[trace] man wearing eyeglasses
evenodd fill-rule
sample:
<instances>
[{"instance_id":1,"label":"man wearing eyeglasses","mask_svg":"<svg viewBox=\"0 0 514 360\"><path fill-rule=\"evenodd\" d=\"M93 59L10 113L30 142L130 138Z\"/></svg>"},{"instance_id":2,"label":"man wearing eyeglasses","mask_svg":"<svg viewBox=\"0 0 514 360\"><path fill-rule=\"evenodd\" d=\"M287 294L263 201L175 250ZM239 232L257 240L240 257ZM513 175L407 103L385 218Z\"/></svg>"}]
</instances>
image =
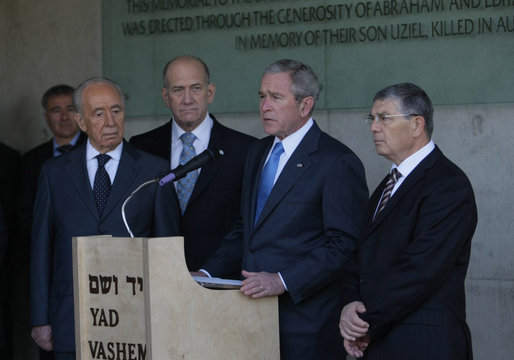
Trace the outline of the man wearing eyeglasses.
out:
<instances>
[{"instance_id":1,"label":"man wearing eyeglasses","mask_svg":"<svg viewBox=\"0 0 514 360\"><path fill-rule=\"evenodd\" d=\"M471 338L465 318L465 294L464 283L470 256L471 241L477 222L477 211L472 187L466 175L444 155L431 139L433 126L431 101L425 92L414 84L404 83L390 86L376 93L371 113L367 118L377 152L392 162L391 172L380 184L370 198L368 213L368 224L359 244L358 260L353 279L353 293L347 292L348 297L340 318L340 328L346 348L350 355L371 360L434 359L472 359Z\"/></svg>"}]
</instances>

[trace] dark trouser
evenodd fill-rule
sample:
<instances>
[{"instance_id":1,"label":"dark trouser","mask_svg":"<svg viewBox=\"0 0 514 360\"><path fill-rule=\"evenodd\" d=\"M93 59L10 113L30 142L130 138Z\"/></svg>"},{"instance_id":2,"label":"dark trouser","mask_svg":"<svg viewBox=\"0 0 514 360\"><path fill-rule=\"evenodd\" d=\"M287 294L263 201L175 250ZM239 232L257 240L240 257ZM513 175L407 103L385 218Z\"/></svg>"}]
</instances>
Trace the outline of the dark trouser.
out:
<instances>
[{"instance_id":1,"label":"dark trouser","mask_svg":"<svg viewBox=\"0 0 514 360\"><path fill-rule=\"evenodd\" d=\"M76 360L76 353L74 352L55 352L55 360Z\"/></svg>"},{"instance_id":2,"label":"dark trouser","mask_svg":"<svg viewBox=\"0 0 514 360\"><path fill-rule=\"evenodd\" d=\"M53 360L55 359L53 351L46 351L40 348L39 351L39 359L42 360Z\"/></svg>"}]
</instances>

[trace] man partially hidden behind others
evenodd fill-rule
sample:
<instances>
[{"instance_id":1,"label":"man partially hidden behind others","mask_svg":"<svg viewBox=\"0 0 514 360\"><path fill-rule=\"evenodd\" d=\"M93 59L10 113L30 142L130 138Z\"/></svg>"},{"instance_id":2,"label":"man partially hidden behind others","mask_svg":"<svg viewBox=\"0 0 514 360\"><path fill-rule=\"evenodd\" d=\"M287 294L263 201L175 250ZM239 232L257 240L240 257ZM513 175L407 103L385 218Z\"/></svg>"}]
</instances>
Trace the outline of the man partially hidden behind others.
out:
<instances>
[{"instance_id":1,"label":"man partially hidden behind others","mask_svg":"<svg viewBox=\"0 0 514 360\"><path fill-rule=\"evenodd\" d=\"M208 105L214 101L216 90L215 84L211 81L208 67L201 59L193 56L179 56L169 61L165 66L163 72L163 85L161 93L164 104L169 108L172 114L171 120L159 127L143 134L130 138L130 144L140 149L163 158L169 162L170 168L186 163L190 158L201 153L206 149L221 149L225 155L198 170L190 172L186 177L174 183L174 191L177 196L181 206L180 234L184 237L185 258L188 269L198 269L214 251L218 249L226 233L230 231L239 215L240 199L244 164L249 145L257 139L222 125L208 110Z\"/></svg>"}]
</instances>

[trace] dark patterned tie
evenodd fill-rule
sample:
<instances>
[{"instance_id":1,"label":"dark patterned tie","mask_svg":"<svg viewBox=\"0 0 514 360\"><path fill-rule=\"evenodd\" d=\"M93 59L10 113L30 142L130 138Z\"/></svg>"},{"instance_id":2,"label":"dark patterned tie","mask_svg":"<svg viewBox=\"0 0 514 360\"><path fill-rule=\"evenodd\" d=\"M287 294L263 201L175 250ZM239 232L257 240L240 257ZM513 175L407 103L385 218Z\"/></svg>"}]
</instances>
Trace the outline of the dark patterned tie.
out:
<instances>
[{"instance_id":1,"label":"dark patterned tie","mask_svg":"<svg viewBox=\"0 0 514 360\"><path fill-rule=\"evenodd\" d=\"M96 156L98 163L98 168L95 175L93 190L93 193L98 211L99 213L99 217L101 217L109 196L111 188L111 184L109 176L104 166L112 158L108 155L104 154L100 154Z\"/></svg>"},{"instance_id":2,"label":"dark patterned tie","mask_svg":"<svg viewBox=\"0 0 514 360\"><path fill-rule=\"evenodd\" d=\"M179 200L181 211L183 215L186 208L189 200L194 188L198 175L197 170L189 172L183 179L178 180L177 185L177 193ZM196 138L194 134L185 132L187 133L182 134L180 138L183 144L183 148L179 160L179 164L183 165L193 158L196 154L195 149L193 143Z\"/></svg>"},{"instance_id":3,"label":"dark patterned tie","mask_svg":"<svg viewBox=\"0 0 514 360\"><path fill-rule=\"evenodd\" d=\"M74 146L70 144L65 144L67 145L63 145L56 148L56 151L62 154L66 153L70 151L74 148Z\"/></svg>"},{"instance_id":4,"label":"dark patterned tie","mask_svg":"<svg viewBox=\"0 0 514 360\"><path fill-rule=\"evenodd\" d=\"M274 147L268 161L264 167L261 175L257 200L255 217L254 221L256 224L262 211L268 197L272 189L278 166L281 154L284 152L283 146L281 142L277 142Z\"/></svg>"},{"instance_id":5,"label":"dark patterned tie","mask_svg":"<svg viewBox=\"0 0 514 360\"><path fill-rule=\"evenodd\" d=\"M385 207L387 203L391 196L391 193L395 185L398 180L402 175L401 174L397 169L398 168L394 168L391 173L390 172L389 178L384 189L382 197L378 206L377 205L377 209L374 220L378 215Z\"/></svg>"}]
</instances>

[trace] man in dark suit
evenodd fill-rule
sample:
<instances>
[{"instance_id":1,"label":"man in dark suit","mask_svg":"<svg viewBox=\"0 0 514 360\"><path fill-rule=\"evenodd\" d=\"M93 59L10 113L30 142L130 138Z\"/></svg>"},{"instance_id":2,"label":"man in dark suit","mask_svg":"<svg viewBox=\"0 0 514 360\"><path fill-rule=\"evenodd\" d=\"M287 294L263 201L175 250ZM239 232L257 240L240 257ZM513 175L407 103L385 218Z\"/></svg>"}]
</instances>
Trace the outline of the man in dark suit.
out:
<instances>
[{"instance_id":1,"label":"man in dark suit","mask_svg":"<svg viewBox=\"0 0 514 360\"><path fill-rule=\"evenodd\" d=\"M8 238L7 225L3 213L2 204L0 204L0 270L3 274L7 272L4 266L6 262L6 258L8 242ZM1 354L3 359L8 357L7 350L8 352L7 339L4 318L4 300L0 304L1 305L0 310L0 356ZM3 294L7 294L8 292L6 287L2 283L1 289Z\"/></svg>"},{"instance_id":2,"label":"man in dark suit","mask_svg":"<svg viewBox=\"0 0 514 360\"><path fill-rule=\"evenodd\" d=\"M0 142L0 164L2 164L2 171L0 174L0 205L3 206L4 216L6 222L8 238L12 238L15 234L16 230L15 226L15 215L16 193L18 185L20 173L20 153L16 150Z\"/></svg>"},{"instance_id":3,"label":"man in dark suit","mask_svg":"<svg viewBox=\"0 0 514 360\"><path fill-rule=\"evenodd\" d=\"M21 183L19 189L17 212L20 234L23 243L28 249L30 241L30 232L32 221L32 210L36 194L37 180L41 169L42 163L46 160L59 155L70 150L75 146L84 142L87 138L86 134L82 133L74 118L75 109L73 105L72 95L74 90L71 86L62 84L53 86L44 93L41 103L45 111L44 114L45 120L52 134L52 139L44 143L39 145L25 153L22 158L22 170Z\"/></svg>"},{"instance_id":4,"label":"man in dark suit","mask_svg":"<svg viewBox=\"0 0 514 360\"><path fill-rule=\"evenodd\" d=\"M16 187L19 176L19 172L20 154L15 150L0 142L0 162L2 165L2 171L0 174L0 359L7 359L12 357L12 332L11 328L12 318L11 314L13 309L11 305L8 301L8 297L11 293L13 281L13 266L15 265L12 254L15 242L15 216L15 201Z\"/></svg>"},{"instance_id":5,"label":"man in dark suit","mask_svg":"<svg viewBox=\"0 0 514 360\"><path fill-rule=\"evenodd\" d=\"M81 128L88 136L88 141L73 151L45 162L42 167L34 210L34 218L32 234L31 281L31 313L32 335L38 345L47 350L54 348L56 359L74 359L75 352L72 267L72 237L106 234L119 237L130 236L122 218L121 208L124 201L139 185L154 178L169 167L164 160L136 149L123 141L124 119L124 97L118 85L104 78L93 78L79 85L74 94L75 118ZM147 237L178 235L179 217L178 206L169 186L159 187L156 183L141 189L125 208L127 222L135 236Z\"/></svg>"},{"instance_id":6,"label":"man in dark suit","mask_svg":"<svg viewBox=\"0 0 514 360\"><path fill-rule=\"evenodd\" d=\"M464 284L470 256L471 241L477 222L477 211L472 187L467 177L458 167L445 157L431 139L433 127L433 111L431 101L425 92L413 83L391 85L376 94L369 119L377 153L393 163L391 172L376 189L370 200L368 227L359 245L358 276L353 277L355 293L347 292L348 302L341 313L340 327L346 348L351 355L368 359L395 360L411 359L424 360L463 360L472 358L470 333L465 318L465 291Z\"/></svg>"},{"instance_id":7,"label":"man in dark suit","mask_svg":"<svg viewBox=\"0 0 514 360\"><path fill-rule=\"evenodd\" d=\"M241 291L251 298L279 295L280 352L282 360L344 359L346 355L339 335L337 322L342 303L341 293L343 276L348 262L356 248L356 241L363 225L368 193L362 163L349 148L320 130L311 116L319 94L318 79L310 67L294 60L280 60L265 68L259 92L261 120L265 131L270 136L255 143L250 148L245 167L240 221L226 237L222 246L194 276L203 272L212 276L223 277L242 269L243 280Z\"/></svg>"},{"instance_id":8,"label":"man in dark suit","mask_svg":"<svg viewBox=\"0 0 514 360\"><path fill-rule=\"evenodd\" d=\"M52 138L30 150L22 156L21 167L21 174L16 211L18 230L18 239L15 250L16 258L15 262L17 282L17 292L12 295L16 297L15 305L20 318L25 319L24 325L28 327L28 279L30 252L30 241L32 221L32 212L37 190L37 182L43 162L53 157L59 156L64 153L83 143L87 139L87 135L81 131L77 123L74 119L75 109L73 103L73 87L64 84L60 84L51 87L44 92L41 101L44 111L44 118L49 129L52 134ZM48 360L53 359L52 354L40 349L40 359ZM27 317L21 317L21 313L26 313Z\"/></svg>"},{"instance_id":9,"label":"man in dark suit","mask_svg":"<svg viewBox=\"0 0 514 360\"><path fill-rule=\"evenodd\" d=\"M0 173L0 206L2 213L3 223L1 227L0 252L0 359L11 359L12 347L12 314L14 309L12 304L8 299L12 293L12 290L15 284L14 267L16 263L13 255L16 242L15 212L16 196L16 191L19 179L20 156L19 152L0 142L0 164L2 164L2 170Z\"/></svg>"},{"instance_id":10,"label":"man in dark suit","mask_svg":"<svg viewBox=\"0 0 514 360\"><path fill-rule=\"evenodd\" d=\"M171 169L181 164L181 155L185 147L181 137L191 133L195 138L192 145L196 155L207 149L222 149L224 153L222 157L203 167L199 172L191 173L190 177L198 175L189 199L182 191L181 181L174 183L182 205L181 232L185 240L185 258L189 269L198 269L220 245L224 236L228 233L239 216L241 186L244 163L249 145L257 139L221 125L212 114L208 114L208 104L213 101L215 93L215 85L211 82L208 68L201 59L189 56L180 56L168 62L163 70L163 80L162 97L165 104L172 112L172 119L164 125L148 132L131 138L130 143L140 149L159 156L169 161Z\"/></svg>"}]
</instances>

